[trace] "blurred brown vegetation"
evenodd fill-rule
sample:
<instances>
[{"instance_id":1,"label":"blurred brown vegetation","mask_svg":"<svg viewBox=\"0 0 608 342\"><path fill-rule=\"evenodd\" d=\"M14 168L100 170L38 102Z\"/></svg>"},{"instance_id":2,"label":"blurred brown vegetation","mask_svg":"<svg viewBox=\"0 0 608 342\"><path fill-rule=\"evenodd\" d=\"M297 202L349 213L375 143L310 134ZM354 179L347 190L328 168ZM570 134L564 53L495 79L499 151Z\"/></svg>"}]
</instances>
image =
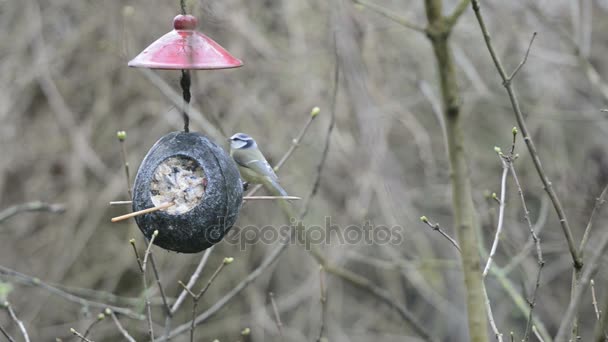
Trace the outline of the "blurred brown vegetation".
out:
<instances>
[{"instance_id":1,"label":"blurred brown vegetation","mask_svg":"<svg viewBox=\"0 0 608 342\"><path fill-rule=\"evenodd\" d=\"M442 341L467 341L463 283L457 251L445 240L418 220L424 214L453 236L449 175L439 110L440 105L435 62L427 37L346 1L335 7L330 0L266 1L226 0L190 2L191 13L199 17L199 28L245 62L243 69L193 72L193 105L226 137L241 130L254 136L271 162L279 160L316 105L323 110L279 176L289 193L306 197L310 193L330 119L336 54L342 72L336 102L336 123L319 190L305 223L322 226L327 216L339 226L372 224L403 227L404 239L399 245L337 244L322 247L331 261L366 276L413 312ZM179 10L178 1L3 1L0 9L0 208L36 200L66 204L65 214L24 213L0 224L0 264L86 297L143 310L140 275L128 241L135 236L141 248L144 241L134 223L110 224L109 218L125 213L127 208L107 206L109 201L128 199L116 131L127 130L128 157L133 174L148 149L162 135L181 128L181 117L172 102L138 70L126 68L127 61L171 27L171 20ZM521 60L533 32L539 32L527 63L514 82L546 170L565 206L576 241L580 240L596 198L608 180L608 155L605 147L608 131L602 78L607 75L608 32L608 1L583 0L578 6L564 0L554 1L484 1L484 11L496 48L510 70ZM515 120L470 8L456 26L451 38L463 101L468 161L484 251L489 249L495 231L497 204L486 197L487 192L499 192L501 164L492 147L508 149ZM251 341L279 340L268 293L275 292L286 341L311 341L317 337L320 321L318 266L303 249L291 245L279 261L211 319L196 329L199 341L237 341L243 328L251 327ZM522 141L515 146L520 158L515 162L534 222L539 230L546 262L535 313L552 336L569 301L572 265L563 235ZM368 293L328 275L329 312L325 322L329 341L413 341L418 339L396 313ZM100 310L76 305L39 288L22 284L9 276L1 278L14 287L8 297L34 340L73 339L68 328L84 331ZM199 312L209 307L257 266L273 247L259 243L246 249L223 242L216 246L200 282L201 286L224 257L233 256L236 261L221 274L199 304ZM509 180L506 222L494 267L505 267L530 238L515 187ZM491 275L486 280L496 321L503 334L512 331L521 339L527 317L516 305L504 282ZM167 296L174 298L179 292L178 280L186 281L201 257L154 249ZM537 262L532 250L506 274L514 291L525 298L533 291ZM238 225L280 225L286 223L277 206L266 202L248 203L242 210ZM422 1L375 1L421 25L425 24ZM580 315L582 340L590 340L596 320L589 294L583 302ZM95 327L92 340L114 341L122 338L110 320ZM137 340L146 340L146 322L120 318ZM163 315L157 289L152 286L156 330L162 333ZM596 238L606 233L605 214L599 214L587 253L593 251ZM607 295L605 266L595 277L597 295L603 304ZM178 92L179 72L161 71L156 72ZM19 337L7 314L1 312L0 324ZM190 319L188 306L175 319L176 325ZM207 132L195 115L190 128ZM355 49L338 51L345 46L339 42L356 41ZM586 60L601 79L590 76ZM530 9L533 2L541 8L540 14ZM186 333L173 340L189 340ZM446 1L448 9L457 1ZM109 292L121 298L107 298Z\"/></svg>"}]
</instances>

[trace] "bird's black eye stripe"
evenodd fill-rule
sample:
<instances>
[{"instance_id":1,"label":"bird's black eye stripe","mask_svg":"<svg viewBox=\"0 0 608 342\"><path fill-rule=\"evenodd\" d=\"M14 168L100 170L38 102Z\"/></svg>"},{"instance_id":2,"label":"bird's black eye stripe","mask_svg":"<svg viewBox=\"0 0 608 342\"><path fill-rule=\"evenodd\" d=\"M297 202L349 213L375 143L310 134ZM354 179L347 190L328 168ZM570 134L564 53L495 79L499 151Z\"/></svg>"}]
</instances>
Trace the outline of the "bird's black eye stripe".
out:
<instances>
[{"instance_id":1,"label":"bird's black eye stripe","mask_svg":"<svg viewBox=\"0 0 608 342\"><path fill-rule=\"evenodd\" d=\"M247 143L241 148L248 148L252 146L253 144L253 140L242 140L240 141L244 141Z\"/></svg>"}]
</instances>

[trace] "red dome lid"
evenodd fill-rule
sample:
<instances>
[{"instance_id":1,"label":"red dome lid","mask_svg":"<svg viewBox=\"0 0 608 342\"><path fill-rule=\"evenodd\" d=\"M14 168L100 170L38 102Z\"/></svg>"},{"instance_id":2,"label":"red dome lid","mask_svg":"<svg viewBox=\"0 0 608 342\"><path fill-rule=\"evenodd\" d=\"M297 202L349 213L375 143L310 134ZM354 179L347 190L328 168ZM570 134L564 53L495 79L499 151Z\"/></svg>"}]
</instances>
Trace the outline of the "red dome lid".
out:
<instances>
[{"instance_id":1,"label":"red dome lid","mask_svg":"<svg viewBox=\"0 0 608 342\"><path fill-rule=\"evenodd\" d=\"M140 67L154 69L221 69L241 67L243 62L233 56L215 41L203 34L195 30L197 23L197 19L191 15L179 15L175 17L173 22L174 30L166 34L154 42L128 63L129 67Z\"/></svg>"}]
</instances>

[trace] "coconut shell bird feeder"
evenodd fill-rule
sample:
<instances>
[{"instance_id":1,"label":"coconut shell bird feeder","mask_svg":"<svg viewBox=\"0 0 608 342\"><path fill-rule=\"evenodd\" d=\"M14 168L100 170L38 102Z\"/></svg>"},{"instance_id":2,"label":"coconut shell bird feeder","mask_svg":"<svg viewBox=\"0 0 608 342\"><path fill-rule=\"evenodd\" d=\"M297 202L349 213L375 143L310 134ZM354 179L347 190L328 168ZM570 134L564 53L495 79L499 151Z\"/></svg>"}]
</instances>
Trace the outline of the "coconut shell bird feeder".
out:
<instances>
[{"instance_id":1,"label":"coconut shell bird feeder","mask_svg":"<svg viewBox=\"0 0 608 342\"><path fill-rule=\"evenodd\" d=\"M147 153L138 169L133 188L132 208L135 213L150 208L163 208L158 210L134 217L143 234L150 240L155 230L159 232L153 243L165 249L185 253L195 253L206 249L219 242L236 221L243 201L243 188L238 169L231 157L219 146L203 134L189 131L188 105L190 101L190 70L210 70L242 67L242 62L233 56L215 41L196 30L198 20L192 15L181 14L174 18L172 31L159 38L127 64L131 67L158 69L181 70L181 84L185 104L183 110L184 130L170 133L160 138Z\"/></svg>"}]
</instances>

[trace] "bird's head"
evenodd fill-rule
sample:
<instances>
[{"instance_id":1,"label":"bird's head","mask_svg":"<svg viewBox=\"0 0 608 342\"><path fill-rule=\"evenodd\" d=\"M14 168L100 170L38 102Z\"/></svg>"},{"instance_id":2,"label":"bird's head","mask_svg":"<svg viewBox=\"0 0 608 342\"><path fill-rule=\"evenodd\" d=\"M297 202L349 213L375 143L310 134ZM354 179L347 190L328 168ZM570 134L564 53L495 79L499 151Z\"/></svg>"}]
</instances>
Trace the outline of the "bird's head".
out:
<instances>
[{"instance_id":1,"label":"bird's head","mask_svg":"<svg viewBox=\"0 0 608 342\"><path fill-rule=\"evenodd\" d=\"M253 148L257 146L257 145L254 139L250 136L244 133L237 133L235 134L229 138L231 149L235 150Z\"/></svg>"}]
</instances>

